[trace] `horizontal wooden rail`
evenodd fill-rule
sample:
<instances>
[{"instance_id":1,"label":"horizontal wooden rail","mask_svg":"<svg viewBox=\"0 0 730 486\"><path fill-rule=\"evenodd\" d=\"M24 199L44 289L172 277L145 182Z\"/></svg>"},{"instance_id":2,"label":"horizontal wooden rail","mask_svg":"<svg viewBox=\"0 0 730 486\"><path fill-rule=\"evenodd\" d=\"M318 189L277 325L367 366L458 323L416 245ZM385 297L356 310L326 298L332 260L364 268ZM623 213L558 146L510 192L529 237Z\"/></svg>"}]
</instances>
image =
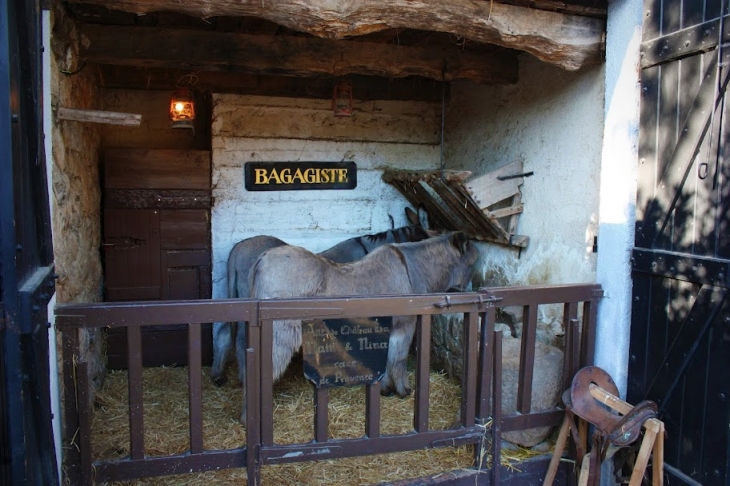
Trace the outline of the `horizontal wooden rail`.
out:
<instances>
[{"instance_id":1,"label":"horizontal wooden rail","mask_svg":"<svg viewBox=\"0 0 730 486\"><path fill-rule=\"evenodd\" d=\"M61 331L72 328L93 328L97 327L116 328L133 328L143 326L173 325L183 323L201 323L247 321L255 314L257 301L237 299L220 299L216 300L153 301L81 304L65 304L56 306L55 311L57 326Z\"/></svg>"},{"instance_id":2,"label":"horizontal wooden rail","mask_svg":"<svg viewBox=\"0 0 730 486\"><path fill-rule=\"evenodd\" d=\"M215 451L207 451L201 454L189 455L188 453L168 456L149 457L139 460L131 460L127 459L96 461L94 465L95 479L98 484L115 481L123 481L165 475L184 474L244 467L246 466L246 450L244 446L243 448Z\"/></svg>"},{"instance_id":3,"label":"horizontal wooden rail","mask_svg":"<svg viewBox=\"0 0 730 486\"><path fill-rule=\"evenodd\" d=\"M76 439L69 446L67 470L74 485L243 467L248 468L248 484L260 484L260 468L267 465L358 456L468 444L476 445L476 458L484 458L485 434L493 435L493 462L498 464L501 453L499 442L503 433L559 424L564 414L560 410L532 411L531 399L534 370L538 305L559 305L566 334L564 374L570 374L592 362L598 301L603 293L599 285L581 285L487 288L472 293L271 300L260 301L243 299L77 304L57 306L55 319L64 339L64 368L66 389L65 434ZM380 385L376 383L365 386L365 411L363 437L351 439L330 439L328 433L328 389L317 389L314 398L316 405L312 420L315 441L298 444L276 444L274 438L272 365L273 321L279 319L351 319L408 315L416 316L416 371L412 432L382 436L380 429L381 414ZM182 454L147 457L144 440L145 413L142 398L142 357L141 326L188 324L188 360L189 450ZM202 409L201 324L219 321L246 321L248 348L246 354L247 446L228 450L205 450L203 438ZM91 408L88 403L90 382L87 363L81 358L76 329L102 327L128 329L130 456L124 459L91 460ZM464 318L463 367L460 425L448 430L429 430L429 378L432 317L439 314L462 314ZM520 359L517 412L507 417L501 410L501 361L494 357L501 352L501 340L495 340L496 309L511 306L523 306L523 332ZM501 468L491 470L493 485L500 482Z\"/></svg>"},{"instance_id":4,"label":"horizontal wooden rail","mask_svg":"<svg viewBox=\"0 0 730 486\"><path fill-rule=\"evenodd\" d=\"M483 427L476 426L466 429L457 429L441 431L433 431L372 438L344 439L331 440L325 443L313 443L269 446L262 448L261 455L266 464L278 464L316 460L352 457L365 455L418 450L431 447L456 446L475 443L482 440L485 431Z\"/></svg>"}]
</instances>

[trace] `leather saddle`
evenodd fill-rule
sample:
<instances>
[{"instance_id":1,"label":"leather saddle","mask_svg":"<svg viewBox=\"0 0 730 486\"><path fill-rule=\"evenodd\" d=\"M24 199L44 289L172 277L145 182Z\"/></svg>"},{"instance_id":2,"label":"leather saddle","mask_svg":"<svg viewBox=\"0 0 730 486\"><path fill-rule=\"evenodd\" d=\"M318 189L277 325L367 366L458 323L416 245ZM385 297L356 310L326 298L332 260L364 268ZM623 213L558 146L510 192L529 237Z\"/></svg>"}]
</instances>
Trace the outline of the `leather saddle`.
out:
<instances>
[{"instance_id":1,"label":"leather saddle","mask_svg":"<svg viewBox=\"0 0 730 486\"><path fill-rule=\"evenodd\" d=\"M569 417L573 421L572 415L578 416L595 427L588 484L599 484L599 465L605 458L608 447L612 445L616 448L626 447L632 444L640 437L642 426L646 420L657 417L658 409L654 402L647 400L643 401L635 406L625 415L619 415L602 404L591 395L591 385L596 385L612 395L618 396L619 392L615 383L606 371L598 367L588 366L579 370L574 377L570 388L563 393L562 398ZM578 464L582 463L585 452L582 448L576 431L575 422L571 428L578 458Z\"/></svg>"},{"instance_id":2,"label":"leather saddle","mask_svg":"<svg viewBox=\"0 0 730 486\"><path fill-rule=\"evenodd\" d=\"M657 417L658 410L657 406L653 401L645 400L634 406L627 414L622 416L615 413L604 406L590 394L590 385L594 384L609 393L618 396L619 392L614 381L603 369L593 366L587 366L578 371L572 382L571 388L564 393L563 400L567 406L566 397L574 414L592 424L613 444L620 447L628 446L639 438L643 423L648 419Z\"/></svg>"}]
</instances>

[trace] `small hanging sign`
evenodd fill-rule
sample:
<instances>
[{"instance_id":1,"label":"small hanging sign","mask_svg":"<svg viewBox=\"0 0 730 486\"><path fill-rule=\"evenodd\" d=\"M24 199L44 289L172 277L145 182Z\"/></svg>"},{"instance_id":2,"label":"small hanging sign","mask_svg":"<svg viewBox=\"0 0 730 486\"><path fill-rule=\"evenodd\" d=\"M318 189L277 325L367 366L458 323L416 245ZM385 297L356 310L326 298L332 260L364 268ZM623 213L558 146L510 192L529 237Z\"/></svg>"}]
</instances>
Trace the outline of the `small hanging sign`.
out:
<instances>
[{"instance_id":1,"label":"small hanging sign","mask_svg":"<svg viewBox=\"0 0 730 486\"><path fill-rule=\"evenodd\" d=\"M304 370L305 377L314 383L318 388L337 386L352 386L372 384L380 380L386 369L390 331L392 327L392 317L377 317L366 319L335 319L304 321L302 327Z\"/></svg>"},{"instance_id":2,"label":"small hanging sign","mask_svg":"<svg viewBox=\"0 0 730 486\"><path fill-rule=\"evenodd\" d=\"M245 186L248 191L318 190L335 189L354 189L357 185L357 168L355 162L246 162L244 168Z\"/></svg>"}]
</instances>

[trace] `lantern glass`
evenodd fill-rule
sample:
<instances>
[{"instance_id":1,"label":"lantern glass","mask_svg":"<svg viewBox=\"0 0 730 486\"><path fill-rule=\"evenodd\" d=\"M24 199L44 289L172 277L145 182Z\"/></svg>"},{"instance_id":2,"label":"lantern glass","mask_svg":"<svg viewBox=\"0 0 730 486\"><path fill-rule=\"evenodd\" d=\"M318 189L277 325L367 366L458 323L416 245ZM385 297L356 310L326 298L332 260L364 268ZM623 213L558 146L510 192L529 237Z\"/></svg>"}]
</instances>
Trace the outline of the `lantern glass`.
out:
<instances>
[{"instance_id":1,"label":"lantern glass","mask_svg":"<svg viewBox=\"0 0 730 486\"><path fill-rule=\"evenodd\" d=\"M348 117L352 115L352 89L350 85L344 81L335 86L333 97L332 106L335 117Z\"/></svg>"},{"instance_id":2,"label":"lantern glass","mask_svg":"<svg viewBox=\"0 0 730 486\"><path fill-rule=\"evenodd\" d=\"M194 102L192 93L187 88L180 88L175 91L171 97L169 114L173 128L193 128L193 120L195 119Z\"/></svg>"}]
</instances>

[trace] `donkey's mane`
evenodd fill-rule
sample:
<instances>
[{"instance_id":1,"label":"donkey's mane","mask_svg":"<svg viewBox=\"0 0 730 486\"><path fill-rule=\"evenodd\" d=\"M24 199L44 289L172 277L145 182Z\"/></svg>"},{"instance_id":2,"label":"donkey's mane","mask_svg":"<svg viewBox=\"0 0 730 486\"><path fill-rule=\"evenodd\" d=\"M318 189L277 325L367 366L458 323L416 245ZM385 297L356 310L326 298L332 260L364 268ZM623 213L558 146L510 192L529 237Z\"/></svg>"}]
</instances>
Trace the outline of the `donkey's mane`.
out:
<instances>
[{"instance_id":1,"label":"donkey's mane","mask_svg":"<svg viewBox=\"0 0 730 486\"><path fill-rule=\"evenodd\" d=\"M375 243L388 240L388 236L392 234L395 242L409 241L410 237L418 226L416 225L409 225L411 226L406 226L388 230L373 234L361 236L360 239L364 239L370 242ZM398 238L402 235L407 238Z\"/></svg>"}]
</instances>

